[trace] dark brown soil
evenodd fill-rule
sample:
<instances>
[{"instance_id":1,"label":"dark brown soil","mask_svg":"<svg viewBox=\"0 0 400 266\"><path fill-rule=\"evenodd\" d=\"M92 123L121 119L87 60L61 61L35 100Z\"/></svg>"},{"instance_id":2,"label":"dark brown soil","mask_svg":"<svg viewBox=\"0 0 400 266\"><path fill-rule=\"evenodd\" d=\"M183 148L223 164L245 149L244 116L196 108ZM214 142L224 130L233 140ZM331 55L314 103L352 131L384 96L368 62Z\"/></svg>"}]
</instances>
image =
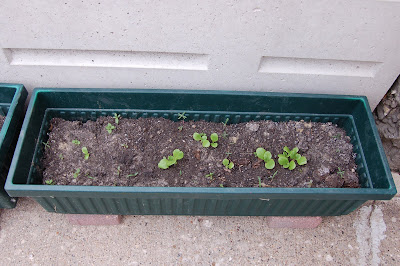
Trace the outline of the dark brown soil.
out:
<instances>
[{"instance_id":1,"label":"dark brown soil","mask_svg":"<svg viewBox=\"0 0 400 266\"><path fill-rule=\"evenodd\" d=\"M61 185L127 186L207 187L258 187L260 178L262 187L359 187L358 178L352 145L344 130L331 123L294 122L296 121L283 122L261 121L227 125L202 121L194 122L175 122L161 118L120 119L118 126L112 117L102 117L95 121L82 122L76 121L66 121L57 117L51 121L49 139L42 162L43 168L43 183L52 180L52 184ZM300 149L299 153L307 157L308 163L303 166L298 166L292 171L285 169L277 163L277 155L283 152L284 145L292 148L296 146ZM219 135L218 148L206 148L192 138L194 132L210 134L215 132ZM174 149L179 149L184 152L184 158L165 171L157 167L162 157L171 155ZM271 152L276 163L274 170L267 170L264 165L253 153L260 146ZM234 162L234 168L228 171L221 163L225 157ZM117 128L110 135L105 128L109 122ZM82 147L86 147L90 155L88 161L83 158ZM80 140L80 145L73 144L71 140Z\"/></svg>"},{"instance_id":2,"label":"dark brown soil","mask_svg":"<svg viewBox=\"0 0 400 266\"><path fill-rule=\"evenodd\" d=\"M0 114L0 131L5 121L6 117L5 116L1 116Z\"/></svg>"}]
</instances>

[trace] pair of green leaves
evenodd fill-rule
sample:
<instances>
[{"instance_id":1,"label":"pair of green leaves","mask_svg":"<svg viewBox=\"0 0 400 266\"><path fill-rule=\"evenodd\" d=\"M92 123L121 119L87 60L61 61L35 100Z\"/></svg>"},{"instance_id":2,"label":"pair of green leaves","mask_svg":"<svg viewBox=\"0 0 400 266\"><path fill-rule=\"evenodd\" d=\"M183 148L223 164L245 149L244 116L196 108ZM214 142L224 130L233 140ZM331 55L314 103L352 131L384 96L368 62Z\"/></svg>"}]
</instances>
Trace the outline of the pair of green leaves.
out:
<instances>
[{"instance_id":1,"label":"pair of green leaves","mask_svg":"<svg viewBox=\"0 0 400 266\"><path fill-rule=\"evenodd\" d=\"M257 157L265 162L265 168L272 170L275 166L275 162L272 158L272 156L271 152L265 150L264 148L260 147L258 149L257 147L255 154Z\"/></svg>"},{"instance_id":2,"label":"pair of green leaves","mask_svg":"<svg viewBox=\"0 0 400 266\"><path fill-rule=\"evenodd\" d=\"M210 136L211 142L207 139L207 137L205 133L199 133L195 132L193 135L193 139L197 141L201 141L203 147L211 147L209 146L216 148L218 145L217 140L218 142L218 134L214 133L213 132Z\"/></svg>"},{"instance_id":3,"label":"pair of green leaves","mask_svg":"<svg viewBox=\"0 0 400 266\"><path fill-rule=\"evenodd\" d=\"M88 160L89 156L89 153L86 147L82 147L82 152L84 155L84 159L87 160Z\"/></svg>"},{"instance_id":4,"label":"pair of green leaves","mask_svg":"<svg viewBox=\"0 0 400 266\"><path fill-rule=\"evenodd\" d=\"M222 162L223 165L228 169L232 169L234 167L234 163L228 159L224 159Z\"/></svg>"},{"instance_id":5,"label":"pair of green leaves","mask_svg":"<svg viewBox=\"0 0 400 266\"><path fill-rule=\"evenodd\" d=\"M288 168L290 170L294 170L296 166L296 161L298 165L304 165L308 162L305 156L301 156L298 152L299 151L298 147L294 147L291 151L286 145L283 150L285 151L283 153L278 155L278 163L284 167L284 168Z\"/></svg>"},{"instance_id":6,"label":"pair of green leaves","mask_svg":"<svg viewBox=\"0 0 400 266\"><path fill-rule=\"evenodd\" d=\"M177 163L177 160L183 159L184 153L178 149L175 149L172 156L168 156L168 158L164 157L163 160L162 158L158 164L158 167L162 169L167 169L171 166Z\"/></svg>"},{"instance_id":7,"label":"pair of green leaves","mask_svg":"<svg viewBox=\"0 0 400 266\"><path fill-rule=\"evenodd\" d=\"M115 128L115 126L114 126L110 123L108 123L106 127L105 127L108 133L111 134L112 132Z\"/></svg>"}]
</instances>

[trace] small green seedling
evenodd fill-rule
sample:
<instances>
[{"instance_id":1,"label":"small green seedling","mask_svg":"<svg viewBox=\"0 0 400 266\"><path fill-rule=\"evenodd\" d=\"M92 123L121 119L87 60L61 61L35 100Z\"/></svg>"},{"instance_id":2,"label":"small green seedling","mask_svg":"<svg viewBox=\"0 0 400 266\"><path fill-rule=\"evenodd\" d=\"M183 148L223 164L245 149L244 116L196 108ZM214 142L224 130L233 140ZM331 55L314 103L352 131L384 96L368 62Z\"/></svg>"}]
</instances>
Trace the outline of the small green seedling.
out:
<instances>
[{"instance_id":1,"label":"small green seedling","mask_svg":"<svg viewBox=\"0 0 400 266\"><path fill-rule=\"evenodd\" d=\"M182 176L182 170L180 170L179 173L180 176Z\"/></svg>"},{"instance_id":2,"label":"small green seedling","mask_svg":"<svg viewBox=\"0 0 400 266\"><path fill-rule=\"evenodd\" d=\"M82 147L82 152L84 155L84 159L87 160L88 160L89 156L89 153L86 147Z\"/></svg>"},{"instance_id":3,"label":"small green seedling","mask_svg":"<svg viewBox=\"0 0 400 266\"><path fill-rule=\"evenodd\" d=\"M283 150L285 151L281 154L278 154L278 163L284 167L284 168L288 168L290 170L294 170L296 166L296 161L298 165L304 165L308 162L305 156L301 156L298 152L299 151L298 147L294 147L291 151L286 145Z\"/></svg>"},{"instance_id":4,"label":"small green seedling","mask_svg":"<svg viewBox=\"0 0 400 266\"><path fill-rule=\"evenodd\" d=\"M128 173L127 178L132 177L134 177L138 175L140 173L136 172L133 174L129 174Z\"/></svg>"},{"instance_id":5,"label":"small green seedling","mask_svg":"<svg viewBox=\"0 0 400 266\"><path fill-rule=\"evenodd\" d=\"M223 184L220 184L220 187L223 188L224 188Z\"/></svg>"},{"instance_id":6,"label":"small green seedling","mask_svg":"<svg viewBox=\"0 0 400 266\"><path fill-rule=\"evenodd\" d=\"M262 184L261 179L258 175L259 187L262 187Z\"/></svg>"},{"instance_id":7,"label":"small green seedling","mask_svg":"<svg viewBox=\"0 0 400 266\"><path fill-rule=\"evenodd\" d=\"M265 162L265 168L269 169L270 170L274 168L275 166L275 162L272 158L272 156L271 152L265 150L264 148L260 147L258 148L257 148L255 153L254 153L256 157L257 157Z\"/></svg>"},{"instance_id":8,"label":"small green seedling","mask_svg":"<svg viewBox=\"0 0 400 266\"><path fill-rule=\"evenodd\" d=\"M80 172L80 168L77 168L75 172L74 171L73 176L75 179L79 176Z\"/></svg>"},{"instance_id":9,"label":"small green seedling","mask_svg":"<svg viewBox=\"0 0 400 266\"><path fill-rule=\"evenodd\" d=\"M106 127L105 127L108 133L111 134L112 132L115 128L115 126L114 126L110 123L108 123Z\"/></svg>"},{"instance_id":10,"label":"small green seedling","mask_svg":"<svg viewBox=\"0 0 400 266\"><path fill-rule=\"evenodd\" d=\"M271 179L271 182L273 180L278 171L275 171L273 175L272 175L267 178Z\"/></svg>"},{"instance_id":11,"label":"small green seedling","mask_svg":"<svg viewBox=\"0 0 400 266\"><path fill-rule=\"evenodd\" d=\"M221 122L225 125L223 126L226 127L229 120L229 118L226 118L225 122Z\"/></svg>"},{"instance_id":12,"label":"small green seedling","mask_svg":"<svg viewBox=\"0 0 400 266\"><path fill-rule=\"evenodd\" d=\"M89 179L93 179L95 178L89 175L90 173L88 170L86 173L85 171L85 176L89 178Z\"/></svg>"},{"instance_id":13,"label":"small green seedling","mask_svg":"<svg viewBox=\"0 0 400 266\"><path fill-rule=\"evenodd\" d=\"M80 141L75 139L71 141L73 142L72 143L76 145L80 145Z\"/></svg>"},{"instance_id":14,"label":"small green seedling","mask_svg":"<svg viewBox=\"0 0 400 266\"><path fill-rule=\"evenodd\" d=\"M210 172L209 174L205 175L205 177L211 179L209 180L213 180L213 177L214 173Z\"/></svg>"},{"instance_id":15,"label":"small green seedling","mask_svg":"<svg viewBox=\"0 0 400 266\"><path fill-rule=\"evenodd\" d=\"M224 138L227 138L228 136L228 135L225 130L222 134L223 139Z\"/></svg>"},{"instance_id":16,"label":"small green seedling","mask_svg":"<svg viewBox=\"0 0 400 266\"><path fill-rule=\"evenodd\" d=\"M54 183L52 179L48 180L47 180L44 182L48 185L54 185Z\"/></svg>"},{"instance_id":17,"label":"small green seedling","mask_svg":"<svg viewBox=\"0 0 400 266\"><path fill-rule=\"evenodd\" d=\"M172 156L168 156L168 158L164 157L163 160L162 158L158 164L158 167L162 169L167 169L171 166L175 164L177 164L177 160L179 160L183 158L184 157L184 153L178 149L175 149Z\"/></svg>"},{"instance_id":18,"label":"small green seedling","mask_svg":"<svg viewBox=\"0 0 400 266\"><path fill-rule=\"evenodd\" d=\"M60 161L61 160L63 160L64 159L63 154L59 154Z\"/></svg>"},{"instance_id":19,"label":"small green seedling","mask_svg":"<svg viewBox=\"0 0 400 266\"><path fill-rule=\"evenodd\" d=\"M341 139L342 135L340 134L336 134L338 135L334 135L333 138L337 139Z\"/></svg>"},{"instance_id":20,"label":"small green seedling","mask_svg":"<svg viewBox=\"0 0 400 266\"><path fill-rule=\"evenodd\" d=\"M184 130L183 129L183 126L179 126L178 129L180 131Z\"/></svg>"},{"instance_id":21,"label":"small green seedling","mask_svg":"<svg viewBox=\"0 0 400 266\"><path fill-rule=\"evenodd\" d=\"M122 171L120 166L117 167L117 171L118 177L120 175L121 171Z\"/></svg>"},{"instance_id":22,"label":"small green seedling","mask_svg":"<svg viewBox=\"0 0 400 266\"><path fill-rule=\"evenodd\" d=\"M313 183L313 180L311 180L307 182L304 183L306 184L308 188L311 188Z\"/></svg>"},{"instance_id":23,"label":"small green seedling","mask_svg":"<svg viewBox=\"0 0 400 266\"><path fill-rule=\"evenodd\" d=\"M115 112L113 117L115 121L115 125L116 123L118 126L119 122L119 121L121 117L119 114L116 113Z\"/></svg>"},{"instance_id":24,"label":"small green seedling","mask_svg":"<svg viewBox=\"0 0 400 266\"><path fill-rule=\"evenodd\" d=\"M205 133L199 133L195 132L193 135L193 139L201 142L203 147L209 147L211 146L215 148L218 146L217 140L218 142L218 136L216 133L212 133L210 136L211 142L207 139L207 137Z\"/></svg>"},{"instance_id":25,"label":"small green seedling","mask_svg":"<svg viewBox=\"0 0 400 266\"><path fill-rule=\"evenodd\" d=\"M234 167L234 163L228 159L224 159L222 162L223 165L228 169L233 169Z\"/></svg>"},{"instance_id":26,"label":"small green seedling","mask_svg":"<svg viewBox=\"0 0 400 266\"><path fill-rule=\"evenodd\" d=\"M212 147L216 148L218 145L217 140L218 142L218 134L216 133L212 133L210 136L211 142L212 140L211 145Z\"/></svg>"},{"instance_id":27,"label":"small green seedling","mask_svg":"<svg viewBox=\"0 0 400 266\"><path fill-rule=\"evenodd\" d=\"M178 120L182 120L180 119L184 120L188 117L186 115L185 117L185 112L181 113L178 113Z\"/></svg>"},{"instance_id":28,"label":"small green seedling","mask_svg":"<svg viewBox=\"0 0 400 266\"><path fill-rule=\"evenodd\" d=\"M50 148L50 145L48 143L49 141L45 142L42 142L43 146L44 144L45 149Z\"/></svg>"},{"instance_id":29,"label":"small green seedling","mask_svg":"<svg viewBox=\"0 0 400 266\"><path fill-rule=\"evenodd\" d=\"M122 147L124 148L128 148L128 145L124 143L125 144L121 144Z\"/></svg>"},{"instance_id":30,"label":"small green seedling","mask_svg":"<svg viewBox=\"0 0 400 266\"><path fill-rule=\"evenodd\" d=\"M338 171L337 174L340 175L340 176L342 179L345 172L340 169L340 167L338 167Z\"/></svg>"}]
</instances>

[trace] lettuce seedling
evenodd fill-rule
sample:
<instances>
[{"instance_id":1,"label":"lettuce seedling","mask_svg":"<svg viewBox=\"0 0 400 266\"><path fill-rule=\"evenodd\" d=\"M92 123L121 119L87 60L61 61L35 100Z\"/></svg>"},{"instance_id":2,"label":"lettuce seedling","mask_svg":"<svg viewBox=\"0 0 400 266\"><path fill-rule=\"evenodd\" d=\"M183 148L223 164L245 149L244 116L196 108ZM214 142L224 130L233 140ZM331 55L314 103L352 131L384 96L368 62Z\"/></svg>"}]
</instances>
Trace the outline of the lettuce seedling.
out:
<instances>
[{"instance_id":1,"label":"lettuce seedling","mask_svg":"<svg viewBox=\"0 0 400 266\"><path fill-rule=\"evenodd\" d=\"M76 145L80 145L80 141L75 139L71 141L73 142L72 143Z\"/></svg>"},{"instance_id":2,"label":"lettuce seedling","mask_svg":"<svg viewBox=\"0 0 400 266\"><path fill-rule=\"evenodd\" d=\"M53 181L51 178L50 180L46 180L45 183L48 185L54 185Z\"/></svg>"},{"instance_id":3,"label":"lettuce seedling","mask_svg":"<svg viewBox=\"0 0 400 266\"><path fill-rule=\"evenodd\" d=\"M88 160L89 156L89 153L86 147L82 147L82 151L84 155L84 159L87 160Z\"/></svg>"},{"instance_id":4,"label":"lettuce seedling","mask_svg":"<svg viewBox=\"0 0 400 266\"><path fill-rule=\"evenodd\" d=\"M272 158L272 156L271 152L265 150L264 148L260 147L258 148L257 148L255 153L254 153L256 156L257 157L265 162L265 168L269 169L270 170L274 168L275 166L275 162Z\"/></svg>"},{"instance_id":5,"label":"lettuce seedling","mask_svg":"<svg viewBox=\"0 0 400 266\"><path fill-rule=\"evenodd\" d=\"M115 126L114 126L110 123L108 123L106 127L105 127L108 133L111 134L112 132L115 128Z\"/></svg>"},{"instance_id":6,"label":"lettuce seedling","mask_svg":"<svg viewBox=\"0 0 400 266\"><path fill-rule=\"evenodd\" d=\"M199 133L195 132L193 135L193 139L201 142L203 147L209 147L211 146L215 148L218 146L217 140L218 142L218 134L214 133L213 132L210 136L211 142L207 139L207 137L205 133Z\"/></svg>"},{"instance_id":7,"label":"lettuce seedling","mask_svg":"<svg viewBox=\"0 0 400 266\"><path fill-rule=\"evenodd\" d=\"M228 159L224 159L222 162L223 165L228 169L233 169L234 165L234 163Z\"/></svg>"},{"instance_id":8,"label":"lettuce seedling","mask_svg":"<svg viewBox=\"0 0 400 266\"><path fill-rule=\"evenodd\" d=\"M75 179L79 176L80 172L80 168L77 168L75 172L74 171L73 176Z\"/></svg>"},{"instance_id":9,"label":"lettuce seedling","mask_svg":"<svg viewBox=\"0 0 400 266\"><path fill-rule=\"evenodd\" d=\"M164 157L162 158L158 164L158 167L162 169L167 169L171 166L175 164L177 164L177 160L179 160L183 158L184 157L184 153L178 149L175 149L172 156L168 156L168 158Z\"/></svg>"},{"instance_id":10,"label":"lettuce seedling","mask_svg":"<svg viewBox=\"0 0 400 266\"><path fill-rule=\"evenodd\" d=\"M284 167L284 168L288 168L290 170L294 170L296 166L296 161L298 165L304 165L308 162L305 156L301 156L298 152L299 151L298 147L296 147L291 150L286 146L282 149L285 151L282 154L278 154L278 163Z\"/></svg>"},{"instance_id":11,"label":"lettuce seedling","mask_svg":"<svg viewBox=\"0 0 400 266\"><path fill-rule=\"evenodd\" d=\"M119 122L119 121L121 117L119 114L116 113L115 112L113 117L115 121L115 125L116 123L118 126Z\"/></svg>"}]
</instances>

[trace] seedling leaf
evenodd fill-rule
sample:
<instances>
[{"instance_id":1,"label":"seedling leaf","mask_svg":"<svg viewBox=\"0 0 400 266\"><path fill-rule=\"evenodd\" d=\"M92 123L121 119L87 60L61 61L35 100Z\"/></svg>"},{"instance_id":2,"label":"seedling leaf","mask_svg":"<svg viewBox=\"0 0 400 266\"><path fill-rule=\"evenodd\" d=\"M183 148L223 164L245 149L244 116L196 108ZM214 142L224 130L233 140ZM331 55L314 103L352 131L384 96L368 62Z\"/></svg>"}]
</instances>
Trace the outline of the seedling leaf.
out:
<instances>
[{"instance_id":1,"label":"seedling leaf","mask_svg":"<svg viewBox=\"0 0 400 266\"><path fill-rule=\"evenodd\" d=\"M76 145L80 145L80 141L75 139L71 141L73 142L72 143Z\"/></svg>"},{"instance_id":2,"label":"seedling leaf","mask_svg":"<svg viewBox=\"0 0 400 266\"><path fill-rule=\"evenodd\" d=\"M84 159L87 160L88 160L89 156L89 153L86 147L82 147L82 151L84 154Z\"/></svg>"},{"instance_id":3,"label":"seedling leaf","mask_svg":"<svg viewBox=\"0 0 400 266\"><path fill-rule=\"evenodd\" d=\"M228 167L229 163L229 160L228 159L224 159L222 162L225 167Z\"/></svg>"},{"instance_id":4,"label":"seedling leaf","mask_svg":"<svg viewBox=\"0 0 400 266\"><path fill-rule=\"evenodd\" d=\"M298 159L297 160L298 165L303 165L307 164L307 160L305 156L302 156Z\"/></svg>"},{"instance_id":5,"label":"seedling leaf","mask_svg":"<svg viewBox=\"0 0 400 266\"><path fill-rule=\"evenodd\" d=\"M266 162L272 158L272 156L271 152L267 151L264 153L264 158L262 159Z\"/></svg>"},{"instance_id":6,"label":"seedling leaf","mask_svg":"<svg viewBox=\"0 0 400 266\"><path fill-rule=\"evenodd\" d=\"M265 164L265 168L269 169L270 170L274 168L275 167L275 163L273 159L268 160Z\"/></svg>"},{"instance_id":7,"label":"seedling leaf","mask_svg":"<svg viewBox=\"0 0 400 266\"><path fill-rule=\"evenodd\" d=\"M290 150L286 145L283 149L285 152L290 153Z\"/></svg>"},{"instance_id":8,"label":"seedling leaf","mask_svg":"<svg viewBox=\"0 0 400 266\"><path fill-rule=\"evenodd\" d=\"M214 133L213 132L210 136L211 141L213 142L217 142L218 140L218 134Z\"/></svg>"},{"instance_id":9,"label":"seedling leaf","mask_svg":"<svg viewBox=\"0 0 400 266\"><path fill-rule=\"evenodd\" d=\"M264 160L264 155L266 151L264 148L260 147L256 149L256 155L259 159Z\"/></svg>"},{"instance_id":10,"label":"seedling leaf","mask_svg":"<svg viewBox=\"0 0 400 266\"><path fill-rule=\"evenodd\" d=\"M205 147L210 147L210 142L206 139L204 140L203 138L202 142L202 146Z\"/></svg>"},{"instance_id":11,"label":"seedling leaf","mask_svg":"<svg viewBox=\"0 0 400 266\"><path fill-rule=\"evenodd\" d=\"M289 170L291 170L295 169L296 165L294 160L292 160L291 162L290 160L289 166Z\"/></svg>"},{"instance_id":12,"label":"seedling leaf","mask_svg":"<svg viewBox=\"0 0 400 266\"><path fill-rule=\"evenodd\" d=\"M108 123L106 127L105 127L108 133L110 134L113 132L111 131L115 129L115 125L114 127L111 123Z\"/></svg>"},{"instance_id":13,"label":"seedling leaf","mask_svg":"<svg viewBox=\"0 0 400 266\"><path fill-rule=\"evenodd\" d=\"M218 146L218 143L211 143L211 146L215 148Z\"/></svg>"},{"instance_id":14,"label":"seedling leaf","mask_svg":"<svg viewBox=\"0 0 400 266\"><path fill-rule=\"evenodd\" d=\"M201 141L202 137L201 139L201 134L200 134L196 132L193 134L193 136L194 140L199 141Z\"/></svg>"},{"instance_id":15,"label":"seedling leaf","mask_svg":"<svg viewBox=\"0 0 400 266\"><path fill-rule=\"evenodd\" d=\"M173 156L178 160L182 159L184 155L184 153L178 149L175 149L173 152Z\"/></svg>"},{"instance_id":16,"label":"seedling leaf","mask_svg":"<svg viewBox=\"0 0 400 266\"><path fill-rule=\"evenodd\" d=\"M158 164L158 167L162 169L168 169L169 167L169 162L164 156L163 160L162 158Z\"/></svg>"},{"instance_id":17,"label":"seedling leaf","mask_svg":"<svg viewBox=\"0 0 400 266\"><path fill-rule=\"evenodd\" d=\"M278 163L283 166L285 167L283 168L287 168L288 166L286 167L284 166L289 164L289 162L288 158L287 158L283 156L279 156L278 154L279 159L278 157Z\"/></svg>"}]
</instances>

